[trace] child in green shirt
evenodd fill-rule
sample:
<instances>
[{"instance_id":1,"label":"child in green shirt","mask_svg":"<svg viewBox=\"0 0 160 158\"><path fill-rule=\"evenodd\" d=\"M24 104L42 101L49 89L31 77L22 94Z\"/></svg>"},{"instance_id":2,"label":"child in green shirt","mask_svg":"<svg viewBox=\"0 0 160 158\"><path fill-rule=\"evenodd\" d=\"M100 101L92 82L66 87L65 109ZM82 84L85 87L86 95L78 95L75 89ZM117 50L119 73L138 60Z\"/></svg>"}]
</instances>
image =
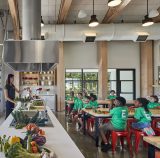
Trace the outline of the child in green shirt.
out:
<instances>
[{"instance_id":1,"label":"child in green shirt","mask_svg":"<svg viewBox=\"0 0 160 158\"><path fill-rule=\"evenodd\" d=\"M71 114L72 116L72 121L76 121L78 119L78 115L80 114L83 107L83 103L82 98L83 98L82 93L78 93L78 98L75 100L73 110Z\"/></svg>"},{"instance_id":2,"label":"child in green shirt","mask_svg":"<svg viewBox=\"0 0 160 158\"><path fill-rule=\"evenodd\" d=\"M151 126L151 114L148 108L149 101L145 98L137 98L135 102L135 106L137 107L135 110L134 118L138 121L136 123L132 123L132 126L134 129L143 130L143 129Z\"/></svg>"},{"instance_id":3,"label":"child in green shirt","mask_svg":"<svg viewBox=\"0 0 160 158\"><path fill-rule=\"evenodd\" d=\"M66 100L65 101L66 105L66 109L67 115L71 113L73 109L74 105L75 100L76 102L77 97L74 96L74 91L71 91L69 96L66 96ZM71 103L72 100L73 103Z\"/></svg>"},{"instance_id":4,"label":"child in green shirt","mask_svg":"<svg viewBox=\"0 0 160 158\"><path fill-rule=\"evenodd\" d=\"M106 123L99 127L100 134L102 138L103 143L102 144L101 149L103 152L107 152L111 147L110 143L109 145L108 143L105 135L106 132L114 130L118 131L122 131L126 129L127 120L128 116L128 109L126 105L126 99L122 97L116 97L115 101L114 102L115 106L114 108L110 110L110 115L112 116L111 120L107 123Z\"/></svg>"},{"instance_id":5,"label":"child in green shirt","mask_svg":"<svg viewBox=\"0 0 160 158\"><path fill-rule=\"evenodd\" d=\"M159 100L157 96L155 95L151 95L149 99L150 103L149 101L148 108L151 109L156 108L160 108L160 103L158 103Z\"/></svg>"},{"instance_id":6,"label":"child in green shirt","mask_svg":"<svg viewBox=\"0 0 160 158\"><path fill-rule=\"evenodd\" d=\"M111 100L116 99L116 94L115 96L116 92L113 90L111 90L110 93L110 95L106 98Z\"/></svg>"}]
</instances>

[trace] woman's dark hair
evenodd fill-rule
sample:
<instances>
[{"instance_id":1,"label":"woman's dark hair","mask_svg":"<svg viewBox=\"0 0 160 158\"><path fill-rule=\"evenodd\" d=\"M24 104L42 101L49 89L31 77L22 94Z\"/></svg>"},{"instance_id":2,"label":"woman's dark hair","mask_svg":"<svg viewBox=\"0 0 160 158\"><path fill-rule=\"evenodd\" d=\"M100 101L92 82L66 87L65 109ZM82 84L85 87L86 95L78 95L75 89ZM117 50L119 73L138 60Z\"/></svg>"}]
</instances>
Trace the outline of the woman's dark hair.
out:
<instances>
[{"instance_id":1,"label":"woman's dark hair","mask_svg":"<svg viewBox=\"0 0 160 158\"><path fill-rule=\"evenodd\" d=\"M159 100L157 96L155 95L153 95L149 96L155 99L155 103L158 103Z\"/></svg>"},{"instance_id":2,"label":"woman's dark hair","mask_svg":"<svg viewBox=\"0 0 160 158\"><path fill-rule=\"evenodd\" d=\"M143 105L141 106L144 107L145 110L148 114L149 112L149 110L147 104L148 106L149 102L146 98L137 98L136 100Z\"/></svg>"},{"instance_id":3,"label":"woman's dark hair","mask_svg":"<svg viewBox=\"0 0 160 158\"><path fill-rule=\"evenodd\" d=\"M6 79L6 84L10 84L10 79L14 77L14 75L12 74L8 74L7 81Z\"/></svg>"},{"instance_id":4,"label":"woman's dark hair","mask_svg":"<svg viewBox=\"0 0 160 158\"><path fill-rule=\"evenodd\" d=\"M110 93L113 93L111 92L116 93L115 90L111 90Z\"/></svg>"}]
</instances>

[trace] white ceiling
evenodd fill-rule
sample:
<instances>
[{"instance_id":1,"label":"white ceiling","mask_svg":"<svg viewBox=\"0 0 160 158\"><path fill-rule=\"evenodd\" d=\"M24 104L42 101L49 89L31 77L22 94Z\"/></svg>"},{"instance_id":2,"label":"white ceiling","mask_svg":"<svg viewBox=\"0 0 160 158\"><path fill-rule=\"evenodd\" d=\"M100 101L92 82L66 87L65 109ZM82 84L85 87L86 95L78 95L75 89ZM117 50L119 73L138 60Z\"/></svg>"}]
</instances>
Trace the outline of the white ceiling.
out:
<instances>
[{"instance_id":1,"label":"white ceiling","mask_svg":"<svg viewBox=\"0 0 160 158\"><path fill-rule=\"evenodd\" d=\"M72 24L76 20L77 23L88 23L92 14L93 0L73 0L67 17L66 22L66 23L70 23ZM125 22L141 22L141 21L144 17L145 14L146 16L146 0L132 0L129 4L122 12L114 21L115 22L121 22L122 18L124 21ZM45 24L51 23L52 24L56 23L56 22L58 18L59 10L61 2L61 0L40 0L42 1L41 6L41 13ZM101 22L105 15L108 9L107 2L107 0L95 0L95 14L96 14L99 21L100 22ZM154 9L156 9L160 7L160 0L149 0L149 10ZM0 0L0 9L7 9L8 7L8 5L7 0ZM80 10L84 10L87 14L87 17L80 19L78 17L78 13ZM22 12L21 6L22 0L18 0L20 13L20 18L21 16L21 10Z\"/></svg>"},{"instance_id":2,"label":"white ceiling","mask_svg":"<svg viewBox=\"0 0 160 158\"><path fill-rule=\"evenodd\" d=\"M73 23L75 19L77 23L88 23L93 12L93 0L73 0L71 6L68 17L67 18L66 23ZM99 22L101 22L108 9L107 2L106 0L95 0L95 14L97 15L97 20L98 18ZM78 16L78 12L81 10L83 10L87 13L87 17L82 19L79 19Z\"/></svg>"},{"instance_id":3,"label":"white ceiling","mask_svg":"<svg viewBox=\"0 0 160 158\"><path fill-rule=\"evenodd\" d=\"M124 22L141 22L145 15L146 15L147 11L146 12L147 8L147 0L132 0L129 4L123 11L115 20L115 22L120 22L123 18ZM160 0L150 0L148 1L149 3L149 12L152 9L158 9L160 6Z\"/></svg>"}]
</instances>

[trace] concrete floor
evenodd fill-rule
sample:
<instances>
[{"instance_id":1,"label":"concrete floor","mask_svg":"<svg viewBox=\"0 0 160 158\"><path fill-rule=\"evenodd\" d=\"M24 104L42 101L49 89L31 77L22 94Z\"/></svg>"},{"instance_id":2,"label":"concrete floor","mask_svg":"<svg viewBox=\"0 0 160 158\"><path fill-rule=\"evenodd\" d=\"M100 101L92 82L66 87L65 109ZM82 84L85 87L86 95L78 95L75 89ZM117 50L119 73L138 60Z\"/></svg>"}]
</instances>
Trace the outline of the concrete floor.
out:
<instances>
[{"instance_id":1,"label":"concrete floor","mask_svg":"<svg viewBox=\"0 0 160 158\"><path fill-rule=\"evenodd\" d=\"M113 155L111 151L108 151L108 153L105 153L101 152L100 147L97 148L95 145L95 141L88 135L85 136L81 133L77 131L74 124L68 124L67 119L65 117L64 113L57 113L56 115L59 120L68 133L80 150L83 154L85 158L129 158L130 156L127 150L127 147L122 151L120 147L117 147L115 154ZM133 156L135 158L147 158L147 149L143 148L143 147L142 143L141 143L138 154Z\"/></svg>"}]
</instances>

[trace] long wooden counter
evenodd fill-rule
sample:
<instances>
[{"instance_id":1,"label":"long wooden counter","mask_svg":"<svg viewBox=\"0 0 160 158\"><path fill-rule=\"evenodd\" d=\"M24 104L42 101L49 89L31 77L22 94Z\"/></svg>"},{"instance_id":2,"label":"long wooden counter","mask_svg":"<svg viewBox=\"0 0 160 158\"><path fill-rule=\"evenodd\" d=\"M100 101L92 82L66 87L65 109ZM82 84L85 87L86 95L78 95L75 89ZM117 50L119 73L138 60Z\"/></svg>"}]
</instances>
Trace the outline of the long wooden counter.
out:
<instances>
[{"instance_id":1,"label":"long wooden counter","mask_svg":"<svg viewBox=\"0 0 160 158\"><path fill-rule=\"evenodd\" d=\"M41 127L45 132L47 141L45 145L47 147L55 152L57 156L57 158L84 158L84 157L78 148L70 137L57 119L53 113L48 106L46 107L48 114L48 115L53 125L53 127ZM25 134L21 132L25 132L25 129L21 129L19 130L15 129L12 127L10 127L10 125L13 119L12 115L10 115L3 123L0 127L0 135L6 134L8 136L15 136L15 135L20 137L23 138L25 137ZM15 110L19 108L18 105ZM4 158L1 156L0 154L0 158Z\"/></svg>"}]
</instances>

